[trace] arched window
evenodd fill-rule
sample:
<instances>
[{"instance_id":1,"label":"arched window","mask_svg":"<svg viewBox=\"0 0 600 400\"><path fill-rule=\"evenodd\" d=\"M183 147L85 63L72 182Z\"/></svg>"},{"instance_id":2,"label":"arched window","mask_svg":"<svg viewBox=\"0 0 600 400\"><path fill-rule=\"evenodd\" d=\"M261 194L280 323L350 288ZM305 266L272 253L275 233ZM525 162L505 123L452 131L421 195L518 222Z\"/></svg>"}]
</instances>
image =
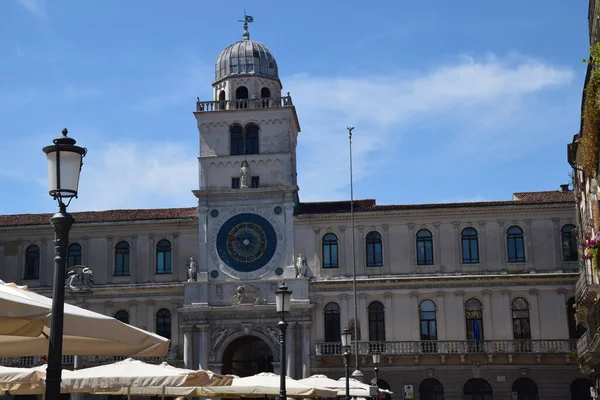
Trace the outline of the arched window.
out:
<instances>
[{"instance_id":1,"label":"arched window","mask_svg":"<svg viewBox=\"0 0 600 400\"><path fill-rule=\"evenodd\" d=\"M444 400L443 387L441 383L437 380L432 378L427 379L423 380L419 387L419 399L424 400Z\"/></svg>"},{"instance_id":2,"label":"arched window","mask_svg":"<svg viewBox=\"0 0 600 400\"><path fill-rule=\"evenodd\" d=\"M127 311L123 310L118 310L114 317L114 318L124 323L129 324L130 318L129 319L129 314Z\"/></svg>"},{"instance_id":3,"label":"arched window","mask_svg":"<svg viewBox=\"0 0 600 400\"><path fill-rule=\"evenodd\" d=\"M563 261L577 261L578 259L577 239L576 234L576 229L575 225L567 224L562 227L561 232L562 251L563 257Z\"/></svg>"},{"instance_id":4,"label":"arched window","mask_svg":"<svg viewBox=\"0 0 600 400\"><path fill-rule=\"evenodd\" d=\"M512 386L512 392L517 394L516 400L538 400L538 390L537 386L533 380L526 378L520 378L515 380Z\"/></svg>"},{"instance_id":5,"label":"arched window","mask_svg":"<svg viewBox=\"0 0 600 400\"><path fill-rule=\"evenodd\" d=\"M420 323L420 336L421 340L437 340L437 331L436 310L436 306L434 302L430 300L425 300L420 303L419 307Z\"/></svg>"},{"instance_id":6,"label":"arched window","mask_svg":"<svg viewBox=\"0 0 600 400\"><path fill-rule=\"evenodd\" d=\"M236 99L248 99L248 89L244 86L240 86L236 89L235 96L236 94Z\"/></svg>"},{"instance_id":7,"label":"arched window","mask_svg":"<svg viewBox=\"0 0 600 400\"><path fill-rule=\"evenodd\" d=\"M473 298L468 300L465 304L465 311L467 334L467 340L472 340L476 342L474 345L476 351L480 351L484 350L479 346L479 341L484 340L482 306L480 301Z\"/></svg>"},{"instance_id":8,"label":"arched window","mask_svg":"<svg viewBox=\"0 0 600 400\"><path fill-rule=\"evenodd\" d=\"M382 252L382 240L380 232L373 231L368 233L366 237L366 263L367 267L378 267L383 265Z\"/></svg>"},{"instance_id":9,"label":"arched window","mask_svg":"<svg viewBox=\"0 0 600 400\"><path fill-rule=\"evenodd\" d=\"M523 232L521 228L517 226L513 226L507 229L507 250L508 262L525 262L525 258L524 241Z\"/></svg>"},{"instance_id":10,"label":"arched window","mask_svg":"<svg viewBox=\"0 0 600 400\"><path fill-rule=\"evenodd\" d=\"M526 299L519 297L513 300L511 305L512 311L513 333L514 339L531 339L530 323L529 314L529 304Z\"/></svg>"},{"instance_id":11,"label":"arched window","mask_svg":"<svg viewBox=\"0 0 600 400\"><path fill-rule=\"evenodd\" d=\"M125 241L120 241L115 247L115 257L114 276L126 276L130 274L130 248L129 244Z\"/></svg>"},{"instance_id":12,"label":"arched window","mask_svg":"<svg viewBox=\"0 0 600 400\"><path fill-rule=\"evenodd\" d=\"M341 329L340 312L340 308L338 304L334 302L327 303L324 308L324 319L325 341L328 342L336 342L336 343L341 341Z\"/></svg>"},{"instance_id":13,"label":"arched window","mask_svg":"<svg viewBox=\"0 0 600 400\"><path fill-rule=\"evenodd\" d=\"M158 311L156 315L156 332L157 334L166 338L171 339L171 312L167 309L162 308Z\"/></svg>"},{"instance_id":14,"label":"arched window","mask_svg":"<svg viewBox=\"0 0 600 400\"><path fill-rule=\"evenodd\" d=\"M569 333L569 339L578 339L585 333L586 329L582 325L578 324L575 316L576 314L576 302L574 297L570 297L567 302L567 313Z\"/></svg>"},{"instance_id":15,"label":"arched window","mask_svg":"<svg viewBox=\"0 0 600 400\"><path fill-rule=\"evenodd\" d=\"M384 307L382 303L378 301L374 301L369 304L368 309L369 335L369 342L385 342L385 312Z\"/></svg>"},{"instance_id":16,"label":"arched window","mask_svg":"<svg viewBox=\"0 0 600 400\"><path fill-rule=\"evenodd\" d=\"M254 124L248 124L245 128L245 154L259 154L259 129L258 125Z\"/></svg>"},{"instance_id":17,"label":"arched window","mask_svg":"<svg viewBox=\"0 0 600 400\"><path fill-rule=\"evenodd\" d=\"M270 98L271 96L271 94L269 88L265 87L264 86L261 90L261 98Z\"/></svg>"},{"instance_id":18,"label":"arched window","mask_svg":"<svg viewBox=\"0 0 600 400\"><path fill-rule=\"evenodd\" d=\"M248 100L249 96L248 94L248 90L245 86L241 86L236 89L235 95L236 97L236 108L244 109L248 107Z\"/></svg>"},{"instance_id":19,"label":"arched window","mask_svg":"<svg viewBox=\"0 0 600 400\"><path fill-rule=\"evenodd\" d=\"M226 94L224 90L221 90L219 93L218 98L219 102L218 105L218 109L221 110L225 110L226 108L226 101L225 103L226 98Z\"/></svg>"},{"instance_id":20,"label":"arched window","mask_svg":"<svg viewBox=\"0 0 600 400\"><path fill-rule=\"evenodd\" d=\"M477 231L473 228L464 228L461 235L462 251L462 264L468 264L479 263L478 240L478 235Z\"/></svg>"},{"instance_id":21,"label":"arched window","mask_svg":"<svg viewBox=\"0 0 600 400\"><path fill-rule=\"evenodd\" d=\"M34 280L39 279L40 269L40 248L36 245L31 245L26 249L25 256L25 261L24 280Z\"/></svg>"},{"instance_id":22,"label":"arched window","mask_svg":"<svg viewBox=\"0 0 600 400\"><path fill-rule=\"evenodd\" d=\"M71 243L68 248L67 263L67 268L70 268L77 265L81 265L82 263L82 248L80 244L76 243Z\"/></svg>"},{"instance_id":23,"label":"arched window","mask_svg":"<svg viewBox=\"0 0 600 400\"><path fill-rule=\"evenodd\" d=\"M592 400L590 389L593 385L589 379L582 378L578 378L573 381L570 387L571 400Z\"/></svg>"},{"instance_id":24,"label":"arched window","mask_svg":"<svg viewBox=\"0 0 600 400\"><path fill-rule=\"evenodd\" d=\"M433 238L431 232L428 230L425 229L418 231L416 238L417 256L417 265L431 265L434 263L433 254Z\"/></svg>"},{"instance_id":25,"label":"arched window","mask_svg":"<svg viewBox=\"0 0 600 400\"><path fill-rule=\"evenodd\" d=\"M158 242L156 246L156 274L167 274L172 272L171 251L171 244L169 240L163 239Z\"/></svg>"},{"instance_id":26,"label":"arched window","mask_svg":"<svg viewBox=\"0 0 600 400\"><path fill-rule=\"evenodd\" d=\"M244 149L243 130L242 126L238 125L239 124L235 124L230 127L230 155L239 155L244 154Z\"/></svg>"},{"instance_id":27,"label":"arched window","mask_svg":"<svg viewBox=\"0 0 600 400\"><path fill-rule=\"evenodd\" d=\"M322 242L323 268L339 268L338 255L338 240L336 235L332 233L328 233L323 237Z\"/></svg>"},{"instance_id":28,"label":"arched window","mask_svg":"<svg viewBox=\"0 0 600 400\"><path fill-rule=\"evenodd\" d=\"M463 391L464 395L462 400L493 400L491 387L488 382L482 379L478 378L474 378L467 381L464 386Z\"/></svg>"}]
</instances>

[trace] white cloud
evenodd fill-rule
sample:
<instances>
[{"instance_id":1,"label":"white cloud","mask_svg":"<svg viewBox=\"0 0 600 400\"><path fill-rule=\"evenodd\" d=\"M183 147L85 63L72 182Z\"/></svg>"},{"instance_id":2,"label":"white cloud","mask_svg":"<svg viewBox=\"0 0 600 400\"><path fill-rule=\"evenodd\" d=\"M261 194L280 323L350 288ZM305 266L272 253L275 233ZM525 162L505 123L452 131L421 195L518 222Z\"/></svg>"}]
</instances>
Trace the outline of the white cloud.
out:
<instances>
[{"instance_id":1,"label":"white cloud","mask_svg":"<svg viewBox=\"0 0 600 400\"><path fill-rule=\"evenodd\" d=\"M348 197L348 146L346 126L355 126L353 139L355 182L371 175L377 170L396 168L400 160L388 150L401 141L415 140L413 132L422 124L429 126L438 123L434 132L427 132L454 146L444 149L446 156L452 152L474 150L476 145L464 142L475 138L478 144L487 140L493 135L506 135L509 127L529 114L526 99L531 95L568 84L575 76L570 69L512 55L503 59L494 55L489 55L482 59L463 55L458 63L439 66L428 71L404 71L391 76L333 77L298 75L282 79L291 92L299 117L302 130L299 141L299 181L302 201L328 200ZM491 121L495 121L494 129L482 129ZM490 151L477 146L477 151ZM431 143L421 143L426 148ZM327 179L322 179L325 170Z\"/></svg>"},{"instance_id":2,"label":"white cloud","mask_svg":"<svg viewBox=\"0 0 600 400\"><path fill-rule=\"evenodd\" d=\"M70 207L74 210L98 210L128 208L144 208L187 207L195 205L195 196L190 192L198 187L197 170L197 147L182 143L123 143L94 146L93 150L84 160L79 197Z\"/></svg>"},{"instance_id":3,"label":"white cloud","mask_svg":"<svg viewBox=\"0 0 600 400\"><path fill-rule=\"evenodd\" d=\"M46 16L46 10L44 5L41 0L17 0L26 10L35 15L38 17L45 18Z\"/></svg>"}]
</instances>

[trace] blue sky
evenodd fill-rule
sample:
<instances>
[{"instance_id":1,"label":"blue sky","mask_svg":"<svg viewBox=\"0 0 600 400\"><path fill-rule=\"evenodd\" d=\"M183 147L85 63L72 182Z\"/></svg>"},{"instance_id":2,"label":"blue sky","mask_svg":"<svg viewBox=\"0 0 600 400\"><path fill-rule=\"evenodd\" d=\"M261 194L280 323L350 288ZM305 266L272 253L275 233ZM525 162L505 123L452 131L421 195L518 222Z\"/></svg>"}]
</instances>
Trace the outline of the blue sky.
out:
<instances>
[{"instance_id":1,"label":"blue sky","mask_svg":"<svg viewBox=\"0 0 600 400\"><path fill-rule=\"evenodd\" d=\"M238 1L216 2L185 0L167 2L155 0L4 0L0 1L0 116L3 142L0 146L0 183L4 193L0 200L0 214L55 211L55 206L47 195L45 157L40 150L65 128L89 152L82 171L80 196L70 207L74 210L195 206L192 190L197 188L198 134L193 113L196 96L210 101L215 59L223 48L242 38L239 20L245 11L256 18L250 29L252 38L267 45L276 57L284 90L292 93L302 128L298 149L300 197L304 201L323 201L349 198L347 126L354 126L355 198L376 198L379 204L511 199L513 191L555 190L570 179L565 147L579 128L579 114L585 65L580 60L588 54L587 2L556 0L457 1L365 1L326 2Z\"/></svg>"}]
</instances>

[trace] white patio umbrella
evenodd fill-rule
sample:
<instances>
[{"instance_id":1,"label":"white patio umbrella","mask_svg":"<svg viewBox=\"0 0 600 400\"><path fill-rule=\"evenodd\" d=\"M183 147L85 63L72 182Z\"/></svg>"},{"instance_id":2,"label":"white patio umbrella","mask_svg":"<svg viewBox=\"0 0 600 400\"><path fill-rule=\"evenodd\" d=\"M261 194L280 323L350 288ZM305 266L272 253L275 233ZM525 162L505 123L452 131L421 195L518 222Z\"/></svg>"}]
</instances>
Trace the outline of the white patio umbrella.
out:
<instances>
[{"instance_id":1,"label":"white patio umbrella","mask_svg":"<svg viewBox=\"0 0 600 400\"><path fill-rule=\"evenodd\" d=\"M372 386L368 384L359 381L353 378L349 378L349 380L351 387L354 386L364 389L368 391ZM381 389L378 389L380 393L388 394L390 395L394 393L389 390L379 388ZM345 377L340 377L342 378L339 378L338 382L345 384Z\"/></svg>"},{"instance_id":2,"label":"white patio umbrella","mask_svg":"<svg viewBox=\"0 0 600 400\"><path fill-rule=\"evenodd\" d=\"M153 333L123 323L113 318L68 304L64 305L64 326L63 355L126 356L166 356L169 346L169 340ZM48 339L50 331L51 313L51 299L28 290L23 286L18 286L13 283L6 283L0 280L0 357L35 356L46 355L48 350Z\"/></svg>"},{"instance_id":3,"label":"white patio umbrella","mask_svg":"<svg viewBox=\"0 0 600 400\"><path fill-rule=\"evenodd\" d=\"M345 390L345 378L341 378L340 381L329 378L325 375L313 375L308 378L301 379L298 382L309 386L332 390L337 390L337 397L344 396L346 395ZM369 386L350 378L349 384L350 396L355 397L371 397Z\"/></svg>"},{"instance_id":4,"label":"white patio umbrella","mask_svg":"<svg viewBox=\"0 0 600 400\"><path fill-rule=\"evenodd\" d=\"M45 367L24 368L0 366L0 391L3 384L8 384L6 385L19 384L38 384L41 378L45 376Z\"/></svg>"},{"instance_id":5,"label":"white patio umbrella","mask_svg":"<svg viewBox=\"0 0 600 400\"><path fill-rule=\"evenodd\" d=\"M149 394L161 394L165 391L161 388L184 386L195 387L213 384L225 385L230 383L234 377L215 374L209 371L198 370L200 371L177 368L166 363L162 363L158 365L146 363L139 360L129 358L124 360L110 364L73 371L63 370L61 385L61 393L70 393L119 392L125 394L136 394L136 389L141 388L147 389ZM37 383L33 382L17 384L0 384L0 389L7 390L14 394L39 394L44 392L45 386L45 368L39 367L44 372Z\"/></svg>"},{"instance_id":6,"label":"white patio umbrella","mask_svg":"<svg viewBox=\"0 0 600 400\"><path fill-rule=\"evenodd\" d=\"M253 376L240 378L234 378L230 386L216 386L204 387L203 390L206 396L227 398L230 397L252 397L275 396L279 395L280 376L276 374L265 372ZM286 387L287 397L302 398L308 398L321 397L325 398L337 396L337 391L313 387L301 383L289 377L286 377Z\"/></svg>"}]
</instances>

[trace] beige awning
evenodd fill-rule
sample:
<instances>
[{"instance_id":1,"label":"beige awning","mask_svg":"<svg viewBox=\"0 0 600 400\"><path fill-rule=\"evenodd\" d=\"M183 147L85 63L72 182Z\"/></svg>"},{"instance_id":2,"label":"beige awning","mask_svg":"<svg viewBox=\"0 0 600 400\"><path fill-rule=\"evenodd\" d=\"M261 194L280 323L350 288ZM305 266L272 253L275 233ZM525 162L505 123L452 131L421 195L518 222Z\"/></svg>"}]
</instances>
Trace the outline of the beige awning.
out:
<instances>
[{"instance_id":1,"label":"beige awning","mask_svg":"<svg viewBox=\"0 0 600 400\"><path fill-rule=\"evenodd\" d=\"M63 355L116 356L161 357L167 354L169 346L169 340L153 333L123 323L113 318L65 303L63 350ZM0 357L39 356L47 354L51 317L51 299L28 290L23 286L7 283L0 280Z\"/></svg>"},{"instance_id":2,"label":"beige awning","mask_svg":"<svg viewBox=\"0 0 600 400\"><path fill-rule=\"evenodd\" d=\"M252 397L275 396L279 395L280 376L272 373L261 373L253 376L240 378L234 378L230 386L218 386L204 387L203 390L206 396L227 398L228 397ZM296 380L286 377L286 391L288 397L305 398L324 397L322 398L337 397L337 391L313 387L303 384Z\"/></svg>"},{"instance_id":3,"label":"beige awning","mask_svg":"<svg viewBox=\"0 0 600 400\"><path fill-rule=\"evenodd\" d=\"M163 388L182 386L195 387L214 384L225 385L231 383L233 377L215 374L209 371L198 370L200 371L177 368L165 363L155 365L132 359L128 359L114 363L72 371L62 370L61 393L71 393L116 392L121 391L125 394L135 394L136 389L146 389L149 394L163 394ZM33 382L18 384L0 384L0 389L9 391L14 394L36 394L43 393L45 388L45 373L43 373L37 383ZM43 367L36 368L46 371Z\"/></svg>"},{"instance_id":4,"label":"beige awning","mask_svg":"<svg viewBox=\"0 0 600 400\"><path fill-rule=\"evenodd\" d=\"M325 375L312 375L311 377L302 379L298 381L303 384L324 389L337 390L337 397L345 396L345 379L340 377L340 380L336 380L329 378ZM366 384L360 382L354 379L349 380L350 397L371 397L371 388Z\"/></svg>"}]
</instances>

